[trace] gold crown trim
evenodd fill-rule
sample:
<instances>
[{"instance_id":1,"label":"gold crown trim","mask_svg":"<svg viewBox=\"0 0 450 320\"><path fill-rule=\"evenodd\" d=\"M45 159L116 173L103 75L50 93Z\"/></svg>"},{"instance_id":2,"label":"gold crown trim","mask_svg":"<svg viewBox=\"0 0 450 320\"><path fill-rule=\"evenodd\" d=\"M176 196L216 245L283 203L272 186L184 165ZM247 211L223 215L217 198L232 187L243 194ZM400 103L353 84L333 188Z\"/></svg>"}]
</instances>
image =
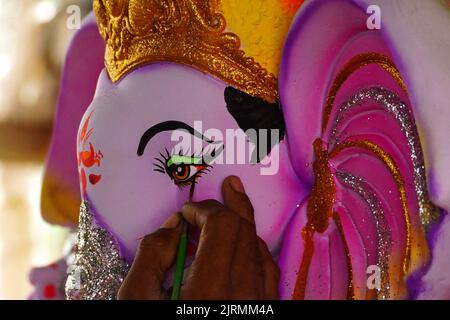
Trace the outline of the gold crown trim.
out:
<instances>
[{"instance_id":1,"label":"gold crown trim","mask_svg":"<svg viewBox=\"0 0 450 320\"><path fill-rule=\"evenodd\" d=\"M212 75L232 86L251 95L259 97L272 103L278 99L277 84L277 79L251 57L247 57L240 47L240 39L236 34L225 32L226 22L224 17L219 11L219 0L155 0L151 1L133 0L94 0L93 7L96 14L100 33L106 42L105 63L109 76L113 82L119 81L125 74L141 65L159 61L165 61L185 64Z\"/></svg>"}]
</instances>

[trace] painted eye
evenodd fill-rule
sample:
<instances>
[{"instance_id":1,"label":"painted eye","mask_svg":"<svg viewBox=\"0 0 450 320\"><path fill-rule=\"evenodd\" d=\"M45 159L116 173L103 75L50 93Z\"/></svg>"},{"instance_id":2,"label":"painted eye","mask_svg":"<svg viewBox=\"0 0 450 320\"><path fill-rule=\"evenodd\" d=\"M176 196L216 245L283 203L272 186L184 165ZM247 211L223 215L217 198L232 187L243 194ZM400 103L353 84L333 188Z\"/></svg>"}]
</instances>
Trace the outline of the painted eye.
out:
<instances>
[{"instance_id":1,"label":"painted eye","mask_svg":"<svg viewBox=\"0 0 450 320\"><path fill-rule=\"evenodd\" d=\"M156 158L159 163L154 164L156 168L154 170L158 172L167 174L171 180L173 180L176 185L181 186L185 186L190 185L206 171L209 171L209 165L205 164L201 157L186 156L178 155L167 155L165 158L162 154L163 160Z\"/></svg>"},{"instance_id":2,"label":"painted eye","mask_svg":"<svg viewBox=\"0 0 450 320\"><path fill-rule=\"evenodd\" d=\"M197 165L181 163L179 164L174 164L167 168L167 172L173 181L174 179L175 184L183 184L192 182L202 171L208 167L205 165Z\"/></svg>"},{"instance_id":3,"label":"painted eye","mask_svg":"<svg viewBox=\"0 0 450 320\"><path fill-rule=\"evenodd\" d=\"M190 166L189 166L185 164L182 164L178 165L174 165L174 166L173 170L170 170L173 178L180 181L184 180L190 177Z\"/></svg>"}]
</instances>

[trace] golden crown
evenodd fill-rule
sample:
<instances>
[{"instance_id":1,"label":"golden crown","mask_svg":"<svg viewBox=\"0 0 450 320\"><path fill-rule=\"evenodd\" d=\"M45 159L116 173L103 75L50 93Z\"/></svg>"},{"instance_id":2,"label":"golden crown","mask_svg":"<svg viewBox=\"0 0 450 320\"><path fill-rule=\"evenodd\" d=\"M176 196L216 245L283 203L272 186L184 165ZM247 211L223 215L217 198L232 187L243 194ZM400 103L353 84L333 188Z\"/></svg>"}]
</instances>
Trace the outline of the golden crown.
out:
<instances>
[{"instance_id":1,"label":"golden crown","mask_svg":"<svg viewBox=\"0 0 450 320\"><path fill-rule=\"evenodd\" d=\"M236 34L225 32L226 22L224 17L219 11L219 0L94 0L93 7L96 14L100 33L106 42L105 63L109 76L113 82L117 82L128 72L141 65L159 61L167 61L185 64L212 75L232 86L251 95L259 97L272 103L278 99L277 86L277 79L252 58L247 56L240 48L240 39Z\"/></svg>"}]
</instances>

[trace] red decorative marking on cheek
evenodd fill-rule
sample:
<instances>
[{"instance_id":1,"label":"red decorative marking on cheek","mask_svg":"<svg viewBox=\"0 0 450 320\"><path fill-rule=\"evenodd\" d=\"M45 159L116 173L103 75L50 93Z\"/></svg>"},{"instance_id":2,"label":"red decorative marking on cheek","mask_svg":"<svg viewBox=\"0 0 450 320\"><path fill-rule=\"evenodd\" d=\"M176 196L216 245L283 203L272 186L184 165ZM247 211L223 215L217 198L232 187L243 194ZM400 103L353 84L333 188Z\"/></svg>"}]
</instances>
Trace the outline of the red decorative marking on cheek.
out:
<instances>
[{"instance_id":1,"label":"red decorative marking on cheek","mask_svg":"<svg viewBox=\"0 0 450 320\"><path fill-rule=\"evenodd\" d=\"M89 176L89 180L91 184L95 185L96 184L100 181L101 177L101 175L90 174Z\"/></svg>"},{"instance_id":2,"label":"red decorative marking on cheek","mask_svg":"<svg viewBox=\"0 0 450 320\"><path fill-rule=\"evenodd\" d=\"M78 165L80 168L80 179L81 187L83 194L86 194L87 180L93 185L97 184L101 179L101 175L91 174L87 175L85 171L86 168L91 168L95 165L100 167L103 156L100 150L96 150L93 144L89 140L93 132L93 128L89 128L89 122L91 118L93 112L90 113L83 124L78 139L78 150L80 150L77 155L78 159Z\"/></svg>"},{"instance_id":3,"label":"red decorative marking on cheek","mask_svg":"<svg viewBox=\"0 0 450 320\"><path fill-rule=\"evenodd\" d=\"M84 142L86 140L88 128L90 119L92 115L93 111L92 111L86 119L82 127L82 129L80 133L80 137L79 142L80 143Z\"/></svg>"},{"instance_id":4,"label":"red decorative marking on cheek","mask_svg":"<svg viewBox=\"0 0 450 320\"><path fill-rule=\"evenodd\" d=\"M44 287L43 292L44 297L48 299L52 299L56 297L56 289L54 285L53 284L49 284Z\"/></svg>"},{"instance_id":5,"label":"red decorative marking on cheek","mask_svg":"<svg viewBox=\"0 0 450 320\"><path fill-rule=\"evenodd\" d=\"M84 166L88 167L88 168L92 166L94 162L94 158L90 151L83 151L79 154L81 155L81 160Z\"/></svg>"}]
</instances>

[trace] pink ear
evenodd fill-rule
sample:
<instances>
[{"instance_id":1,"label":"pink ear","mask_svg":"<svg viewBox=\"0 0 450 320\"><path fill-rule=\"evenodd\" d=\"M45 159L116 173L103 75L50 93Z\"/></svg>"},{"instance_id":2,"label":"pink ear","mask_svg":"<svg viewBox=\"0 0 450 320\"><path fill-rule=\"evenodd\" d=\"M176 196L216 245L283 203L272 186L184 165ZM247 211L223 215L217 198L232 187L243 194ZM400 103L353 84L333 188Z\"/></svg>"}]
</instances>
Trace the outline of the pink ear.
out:
<instances>
[{"instance_id":1,"label":"pink ear","mask_svg":"<svg viewBox=\"0 0 450 320\"><path fill-rule=\"evenodd\" d=\"M77 30L72 39L67 52L61 80L60 90L56 108L56 113L52 138L47 160L42 190L41 205L43 218L51 223L67 225L75 225L78 221L78 211L80 200L79 184L77 168L76 141L77 132L81 118L91 102L94 95L98 77L104 66L104 58L105 44L98 31L95 16L91 13L83 22L81 29Z\"/></svg>"},{"instance_id":2,"label":"pink ear","mask_svg":"<svg viewBox=\"0 0 450 320\"><path fill-rule=\"evenodd\" d=\"M296 148L291 148L294 166L300 177L308 182L312 182L312 172L304 168L313 160L311 142L320 135L321 119L321 111L330 81L330 76L335 69L335 63L345 43L351 38L371 31L365 26L369 15L365 12L369 6L375 4L381 9L381 29L379 33L385 45L391 52L392 59L400 71L408 88L417 123L421 130L421 136L426 147L427 176L429 181L431 199L439 206L450 212L450 172L447 168L450 161L450 153L445 146L450 135L450 127L448 123L450 112L448 105L450 98L450 64L448 56L450 49L450 12L443 1L437 0L424 1L412 0L399 5L389 0L326 0L306 2L301 8L291 27L284 49L279 80L284 113L290 142Z\"/></svg>"},{"instance_id":3,"label":"pink ear","mask_svg":"<svg viewBox=\"0 0 450 320\"><path fill-rule=\"evenodd\" d=\"M336 0L338 1L311 1L304 4L299 11L292 25L286 41L282 59L279 81L280 85L280 92L286 123L293 165L300 177L310 184L313 178L311 170L306 167L313 162L312 142L321 135L322 108L323 104L339 52L350 37L366 30L365 14L356 6L349 1ZM345 12L345 20L342 14L336 14L340 11Z\"/></svg>"},{"instance_id":4,"label":"pink ear","mask_svg":"<svg viewBox=\"0 0 450 320\"><path fill-rule=\"evenodd\" d=\"M429 200L421 144L416 126L416 117L424 126L426 144L433 136L441 142L440 150L433 149L430 157L445 158L449 142L442 139L442 134L448 132L450 115L444 106L450 95L440 84L450 84L448 73L437 69L448 70L449 63L440 58L446 56L446 46L436 39L429 40L435 33L429 31L429 36L420 31L426 24L439 35L438 29L449 25L436 0L427 2L428 10L417 9L420 1L412 0L399 4L388 1L376 1L383 15L381 30L369 30L367 9L372 1L352 0L309 1L298 13L289 33L284 50L280 78L280 96L286 123L286 134L293 166L300 177L312 186L312 196L302 205L286 231L280 255L281 282L280 291L283 298L347 298L350 292L356 298L378 297L401 298L408 295L405 281L411 273L422 269L428 261L428 245L425 238L425 229L436 212ZM384 278L381 291L377 293L366 288L366 268L377 265L381 268ZM435 160L440 176L448 177L448 169L440 168ZM416 15L421 24L407 16L405 12ZM426 44L426 49L421 48L420 43ZM428 85L422 82L426 77Z\"/></svg>"}]
</instances>

